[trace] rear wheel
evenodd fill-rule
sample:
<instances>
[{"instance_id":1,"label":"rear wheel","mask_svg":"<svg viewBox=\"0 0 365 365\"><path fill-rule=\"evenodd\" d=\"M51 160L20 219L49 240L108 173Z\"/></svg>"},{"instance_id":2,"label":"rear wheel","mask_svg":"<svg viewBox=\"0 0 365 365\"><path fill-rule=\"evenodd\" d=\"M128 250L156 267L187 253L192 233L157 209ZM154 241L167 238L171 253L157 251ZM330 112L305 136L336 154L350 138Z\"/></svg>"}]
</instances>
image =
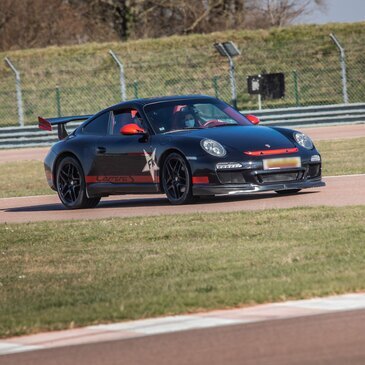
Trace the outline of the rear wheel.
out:
<instances>
[{"instance_id":1,"label":"rear wheel","mask_svg":"<svg viewBox=\"0 0 365 365\"><path fill-rule=\"evenodd\" d=\"M180 154L176 153L171 153L166 159L163 165L162 170L162 183L164 191L171 204L177 205L190 203L193 201L192 188L191 176L190 171L188 165L186 161Z\"/></svg>"},{"instance_id":2,"label":"rear wheel","mask_svg":"<svg viewBox=\"0 0 365 365\"><path fill-rule=\"evenodd\" d=\"M291 189L287 190L280 190L275 192L279 194L282 195L288 195L295 194L301 191L301 189Z\"/></svg>"},{"instance_id":3,"label":"rear wheel","mask_svg":"<svg viewBox=\"0 0 365 365\"><path fill-rule=\"evenodd\" d=\"M100 202L100 197L92 198L88 198L86 194L86 185L82 167L76 159L72 157L66 157L58 165L56 178L58 195L61 201L66 208L69 209L93 208Z\"/></svg>"}]
</instances>

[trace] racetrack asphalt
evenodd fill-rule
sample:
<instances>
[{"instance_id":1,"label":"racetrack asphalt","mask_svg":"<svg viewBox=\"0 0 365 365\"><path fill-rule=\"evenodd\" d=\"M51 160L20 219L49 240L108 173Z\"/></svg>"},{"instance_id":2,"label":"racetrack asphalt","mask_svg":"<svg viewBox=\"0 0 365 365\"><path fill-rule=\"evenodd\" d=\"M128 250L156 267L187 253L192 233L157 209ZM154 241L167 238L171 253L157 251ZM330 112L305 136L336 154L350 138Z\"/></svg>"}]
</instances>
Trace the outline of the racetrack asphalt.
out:
<instances>
[{"instance_id":1,"label":"racetrack asphalt","mask_svg":"<svg viewBox=\"0 0 365 365\"><path fill-rule=\"evenodd\" d=\"M365 124L353 124L349 125L344 125L320 127L296 128L293 129L301 130L310 136L314 141L338 139L352 138L365 137ZM17 161L34 160L43 161L45 156L49 149L49 147L43 148L30 148L14 149L0 150L0 163Z\"/></svg>"},{"instance_id":2,"label":"racetrack asphalt","mask_svg":"<svg viewBox=\"0 0 365 365\"><path fill-rule=\"evenodd\" d=\"M170 205L165 195L131 195L110 197L103 199L97 208L80 210L66 210L60 202L57 195L9 198L0 199L0 222L14 223L57 220L96 219L115 217L146 216L173 214L179 214L216 212L247 211L278 208L286 208L304 206L332 206L365 205L365 174L353 175L330 177L325 177L326 187L301 190L303 191L297 194L285 196L270 192L266 193L259 193L240 196L225 196L201 199L198 203L194 204L178 206Z\"/></svg>"}]
</instances>

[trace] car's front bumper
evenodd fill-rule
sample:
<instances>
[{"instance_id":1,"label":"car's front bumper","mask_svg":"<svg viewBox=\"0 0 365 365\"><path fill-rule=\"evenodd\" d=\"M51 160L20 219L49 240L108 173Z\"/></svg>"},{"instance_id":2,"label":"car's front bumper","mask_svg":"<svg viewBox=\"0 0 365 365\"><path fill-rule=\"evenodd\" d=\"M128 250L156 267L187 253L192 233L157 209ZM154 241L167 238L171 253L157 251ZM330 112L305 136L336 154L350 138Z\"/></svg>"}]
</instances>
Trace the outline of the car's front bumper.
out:
<instances>
[{"instance_id":1,"label":"car's front bumper","mask_svg":"<svg viewBox=\"0 0 365 365\"><path fill-rule=\"evenodd\" d=\"M320 178L318 179L313 179L304 181L282 182L260 185L250 183L242 184L221 184L217 185L213 184L199 184L193 185L193 195L219 195L223 194L228 195L251 193L269 191L280 191L302 189L322 187L326 185Z\"/></svg>"}]
</instances>

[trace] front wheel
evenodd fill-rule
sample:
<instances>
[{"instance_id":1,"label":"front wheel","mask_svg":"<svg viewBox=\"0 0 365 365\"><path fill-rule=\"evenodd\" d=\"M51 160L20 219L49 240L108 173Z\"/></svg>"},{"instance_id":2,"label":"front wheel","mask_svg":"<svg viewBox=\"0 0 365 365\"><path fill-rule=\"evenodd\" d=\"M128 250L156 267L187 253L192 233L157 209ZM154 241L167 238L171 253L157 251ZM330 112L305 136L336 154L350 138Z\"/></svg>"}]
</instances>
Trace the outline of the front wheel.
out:
<instances>
[{"instance_id":1,"label":"front wheel","mask_svg":"<svg viewBox=\"0 0 365 365\"><path fill-rule=\"evenodd\" d=\"M280 190L275 192L279 194L282 195L288 195L295 194L301 191L301 189L291 189L287 190Z\"/></svg>"},{"instance_id":2,"label":"front wheel","mask_svg":"<svg viewBox=\"0 0 365 365\"><path fill-rule=\"evenodd\" d=\"M56 178L58 195L63 205L68 209L94 208L100 202L100 197L88 198L86 194L86 185L82 167L76 159L72 157L66 157L58 165Z\"/></svg>"},{"instance_id":3,"label":"front wheel","mask_svg":"<svg viewBox=\"0 0 365 365\"><path fill-rule=\"evenodd\" d=\"M163 165L162 170L162 183L164 191L167 197L171 204L178 205L191 203L193 201L192 188L191 176L190 171L188 165L186 161L180 154L176 153L171 153L166 159Z\"/></svg>"}]
</instances>

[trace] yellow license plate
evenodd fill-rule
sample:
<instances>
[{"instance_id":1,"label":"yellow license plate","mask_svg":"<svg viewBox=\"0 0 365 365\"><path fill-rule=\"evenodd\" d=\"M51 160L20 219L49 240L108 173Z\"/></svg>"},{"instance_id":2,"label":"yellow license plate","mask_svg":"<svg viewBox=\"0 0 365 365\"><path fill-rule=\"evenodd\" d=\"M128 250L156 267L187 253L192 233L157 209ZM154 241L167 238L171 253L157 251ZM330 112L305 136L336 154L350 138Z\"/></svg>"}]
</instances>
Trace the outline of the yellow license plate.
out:
<instances>
[{"instance_id":1,"label":"yellow license plate","mask_svg":"<svg viewBox=\"0 0 365 365\"><path fill-rule=\"evenodd\" d=\"M265 159L263 161L263 166L265 170L276 169L288 168L292 168L301 167L301 158L299 157L287 157L285 158Z\"/></svg>"}]
</instances>

